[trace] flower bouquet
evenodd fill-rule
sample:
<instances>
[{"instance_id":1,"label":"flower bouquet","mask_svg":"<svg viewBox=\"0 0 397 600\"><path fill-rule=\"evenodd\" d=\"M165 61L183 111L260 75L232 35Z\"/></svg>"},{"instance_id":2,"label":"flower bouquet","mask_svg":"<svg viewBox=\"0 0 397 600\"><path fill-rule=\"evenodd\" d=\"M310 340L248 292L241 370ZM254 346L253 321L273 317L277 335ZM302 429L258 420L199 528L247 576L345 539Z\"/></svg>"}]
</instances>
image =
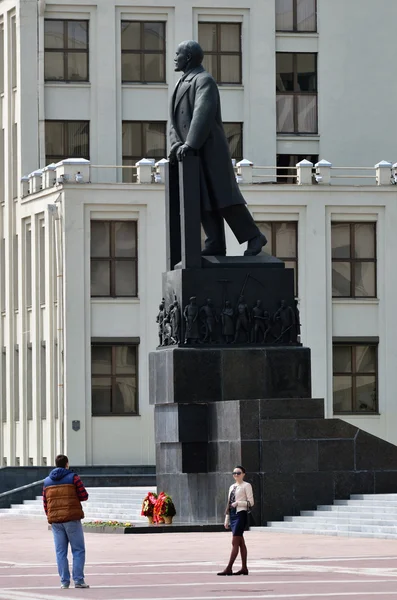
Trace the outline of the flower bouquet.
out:
<instances>
[{"instance_id":1,"label":"flower bouquet","mask_svg":"<svg viewBox=\"0 0 397 600\"><path fill-rule=\"evenodd\" d=\"M154 508L157 498L157 494L150 492L148 492L147 496L144 498L141 511L141 515L147 517L150 524L153 522L153 516Z\"/></svg>"},{"instance_id":2,"label":"flower bouquet","mask_svg":"<svg viewBox=\"0 0 397 600\"><path fill-rule=\"evenodd\" d=\"M167 494L165 492L161 492L158 496L156 502L154 506L153 517L153 521L156 523L164 523L168 524L172 523L172 517L176 515L176 510L173 502L171 497Z\"/></svg>"}]
</instances>

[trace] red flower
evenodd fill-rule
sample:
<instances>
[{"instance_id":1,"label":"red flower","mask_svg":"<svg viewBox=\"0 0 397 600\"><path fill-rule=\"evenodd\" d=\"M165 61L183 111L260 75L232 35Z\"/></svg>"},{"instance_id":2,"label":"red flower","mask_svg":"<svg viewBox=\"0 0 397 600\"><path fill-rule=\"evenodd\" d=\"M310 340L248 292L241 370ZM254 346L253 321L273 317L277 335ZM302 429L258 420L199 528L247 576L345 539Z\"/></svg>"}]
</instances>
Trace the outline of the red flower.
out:
<instances>
[{"instance_id":1,"label":"red flower","mask_svg":"<svg viewBox=\"0 0 397 600\"><path fill-rule=\"evenodd\" d=\"M157 494L150 492L148 492L147 496L144 498L141 511L141 515L146 517L153 516L153 512L154 506L156 502L157 496Z\"/></svg>"}]
</instances>

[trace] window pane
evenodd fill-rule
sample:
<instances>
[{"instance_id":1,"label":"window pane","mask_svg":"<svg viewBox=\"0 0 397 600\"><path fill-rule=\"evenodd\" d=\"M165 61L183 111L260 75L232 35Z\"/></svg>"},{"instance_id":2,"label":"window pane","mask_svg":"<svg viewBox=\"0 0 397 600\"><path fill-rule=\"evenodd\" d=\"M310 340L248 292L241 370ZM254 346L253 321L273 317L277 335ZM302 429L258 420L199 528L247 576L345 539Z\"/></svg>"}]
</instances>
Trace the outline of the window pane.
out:
<instances>
[{"instance_id":1,"label":"window pane","mask_svg":"<svg viewBox=\"0 0 397 600\"><path fill-rule=\"evenodd\" d=\"M293 96L281 95L276 96L277 106L277 132L284 133L294 133L294 125L293 102Z\"/></svg>"},{"instance_id":2,"label":"window pane","mask_svg":"<svg viewBox=\"0 0 397 600\"><path fill-rule=\"evenodd\" d=\"M137 295L136 284L136 261L115 261L116 296L122 296L133 297Z\"/></svg>"},{"instance_id":3,"label":"window pane","mask_svg":"<svg viewBox=\"0 0 397 600\"><path fill-rule=\"evenodd\" d=\"M333 262L332 267L332 295L335 297L351 297L351 288L350 284L351 280L351 267L350 263L338 262Z\"/></svg>"},{"instance_id":4,"label":"window pane","mask_svg":"<svg viewBox=\"0 0 397 600\"><path fill-rule=\"evenodd\" d=\"M52 121L47 121L45 124L45 141L46 155L59 156L64 156L65 149L65 145L64 128L63 123L59 122Z\"/></svg>"},{"instance_id":5,"label":"window pane","mask_svg":"<svg viewBox=\"0 0 397 600\"><path fill-rule=\"evenodd\" d=\"M110 262L104 261L91 260L91 296L110 296Z\"/></svg>"},{"instance_id":6,"label":"window pane","mask_svg":"<svg viewBox=\"0 0 397 600\"><path fill-rule=\"evenodd\" d=\"M217 50L217 30L216 23L199 23L198 28L198 34L199 42L204 52L213 52Z\"/></svg>"},{"instance_id":7,"label":"window pane","mask_svg":"<svg viewBox=\"0 0 397 600\"><path fill-rule=\"evenodd\" d=\"M354 225L355 236L354 237L355 241L354 256L356 258L375 258L375 223L361 223Z\"/></svg>"},{"instance_id":8,"label":"window pane","mask_svg":"<svg viewBox=\"0 0 397 600\"><path fill-rule=\"evenodd\" d=\"M165 63L163 54L144 54L144 81L149 82L163 82L165 79L165 69L164 67Z\"/></svg>"},{"instance_id":9,"label":"window pane","mask_svg":"<svg viewBox=\"0 0 397 600\"><path fill-rule=\"evenodd\" d=\"M46 49L60 49L64 48L64 21L60 20L47 20L46 18L45 23L44 43Z\"/></svg>"},{"instance_id":10,"label":"window pane","mask_svg":"<svg viewBox=\"0 0 397 600\"><path fill-rule=\"evenodd\" d=\"M276 0L276 31L293 31L293 0Z\"/></svg>"},{"instance_id":11,"label":"window pane","mask_svg":"<svg viewBox=\"0 0 397 600\"><path fill-rule=\"evenodd\" d=\"M75 21L71 20L73 21L68 21L68 49L75 49L84 50L88 48L88 21Z\"/></svg>"},{"instance_id":12,"label":"window pane","mask_svg":"<svg viewBox=\"0 0 397 600\"><path fill-rule=\"evenodd\" d=\"M317 90L316 63L316 54L297 54L297 91L313 92Z\"/></svg>"},{"instance_id":13,"label":"window pane","mask_svg":"<svg viewBox=\"0 0 397 600\"><path fill-rule=\"evenodd\" d=\"M286 258L295 258L297 253L296 242L296 224L292 222L280 223L276 225L276 256Z\"/></svg>"},{"instance_id":14,"label":"window pane","mask_svg":"<svg viewBox=\"0 0 397 600\"><path fill-rule=\"evenodd\" d=\"M84 121L79 122L67 122L68 132L68 157L85 158L89 159L89 123Z\"/></svg>"},{"instance_id":15,"label":"window pane","mask_svg":"<svg viewBox=\"0 0 397 600\"><path fill-rule=\"evenodd\" d=\"M269 253L272 254L273 252L272 228L271 223L267 222L256 222L257 225L261 232L262 233L264 234L267 239L267 243L266 248L267 248Z\"/></svg>"},{"instance_id":16,"label":"window pane","mask_svg":"<svg viewBox=\"0 0 397 600\"><path fill-rule=\"evenodd\" d=\"M141 122L123 122L122 127L122 147L123 157L127 157L130 156L134 157L138 156L143 159L142 136L142 126Z\"/></svg>"},{"instance_id":17,"label":"window pane","mask_svg":"<svg viewBox=\"0 0 397 600\"><path fill-rule=\"evenodd\" d=\"M116 356L116 366L115 371L116 375L131 375L136 373L136 346L130 346L124 345L122 346L116 346L115 350Z\"/></svg>"},{"instance_id":18,"label":"window pane","mask_svg":"<svg viewBox=\"0 0 397 600\"><path fill-rule=\"evenodd\" d=\"M231 23L226 24L220 24L220 52L240 52L241 46L240 39L241 41L240 26L239 22L235 24Z\"/></svg>"},{"instance_id":19,"label":"window pane","mask_svg":"<svg viewBox=\"0 0 397 600\"><path fill-rule=\"evenodd\" d=\"M122 66L122 82L139 82L142 80L141 73L141 54L128 54L124 53L121 58Z\"/></svg>"},{"instance_id":20,"label":"window pane","mask_svg":"<svg viewBox=\"0 0 397 600\"><path fill-rule=\"evenodd\" d=\"M96 378L92 378L92 415L102 415L111 413L111 402L112 398L111 379L110 377L106 377L100 378L94 377Z\"/></svg>"},{"instance_id":21,"label":"window pane","mask_svg":"<svg viewBox=\"0 0 397 600\"><path fill-rule=\"evenodd\" d=\"M67 55L67 65L68 63L67 79L70 81L88 81L88 53L79 53L69 52Z\"/></svg>"},{"instance_id":22,"label":"window pane","mask_svg":"<svg viewBox=\"0 0 397 600\"><path fill-rule=\"evenodd\" d=\"M356 371L363 373L375 373L377 360L376 355L376 346L356 346Z\"/></svg>"},{"instance_id":23,"label":"window pane","mask_svg":"<svg viewBox=\"0 0 397 600\"><path fill-rule=\"evenodd\" d=\"M352 373L352 346L337 346L333 345L333 373Z\"/></svg>"},{"instance_id":24,"label":"window pane","mask_svg":"<svg viewBox=\"0 0 397 600\"><path fill-rule=\"evenodd\" d=\"M205 55L203 61L203 66L213 77L217 82L218 80L218 70L217 55Z\"/></svg>"},{"instance_id":25,"label":"window pane","mask_svg":"<svg viewBox=\"0 0 397 600\"><path fill-rule=\"evenodd\" d=\"M64 54L62 53L45 52L45 74L44 76L46 81L63 80L64 78Z\"/></svg>"},{"instance_id":26,"label":"window pane","mask_svg":"<svg viewBox=\"0 0 397 600\"><path fill-rule=\"evenodd\" d=\"M377 398L376 397L376 376L356 376L356 410L361 411L369 411L373 412L376 411Z\"/></svg>"},{"instance_id":27,"label":"window pane","mask_svg":"<svg viewBox=\"0 0 397 600\"><path fill-rule=\"evenodd\" d=\"M290 91L294 91L293 66L293 54L289 53L276 53L276 90L281 92Z\"/></svg>"},{"instance_id":28,"label":"window pane","mask_svg":"<svg viewBox=\"0 0 397 600\"><path fill-rule=\"evenodd\" d=\"M125 21L121 23L121 46L122 50L139 50L141 47L140 31L141 27L139 22L127 22Z\"/></svg>"},{"instance_id":29,"label":"window pane","mask_svg":"<svg viewBox=\"0 0 397 600\"><path fill-rule=\"evenodd\" d=\"M144 123L144 128L145 146L144 151L145 157L150 158L163 158L166 154L166 128L165 123Z\"/></svg>"},{"instance_id":30,"label":"window pane","mask_svg":"<svg viewBox=\"0 0 397 600\"><path fill-rule=\"evenodd\" d=\"M224 128L230 151L232 158L242 159L243 155L243 142L242 127L242 123L224 123Z\"/></svg>"},{"instance_id":31,"label":"window pane","mask_svg":"<svg viewBox=\"0 0 397 600\"><path fill-rule=\"evenodd\" d=\"M297 98L297 105L298 133L317 133L317 96L305 95L298 95Z\"/></svg>"},{"instance_id":32,"label":"window pane","mask_svg":"<svg viewBox=\"0 0 397 600\"><path fill-rule=\"evenodd\" d=\"M352 412L352 378L349 376L333 376L333 406L334 412Z\"/></svg>"},{"instance_id":33,"label":"window pane","mask_svg":"<svg viewBox=\"0 0 397 600\"><path fill-rule=\"evenodd\" d=\"M333 223L331 227L332 249L332 258L350 258L350 224L335 224Z\"/></svg>"},{"instance_id":34,"label":"window pane","mask_svg":"<svg viewBox=\"0 0 397 600\"><path fill-rule=\"evenodd\" d=\"M376 286L375 263L371 262L358 262L354 264L355 274L355 289L354 293L356 297L376 297Z\"/></svg>"},{"instance_id":35,"label":"window pane","mask_svg":"<svg viewBox=\"0 0 397 600\"><path fill-rule=\"evenodd\" d=\"M136 377L123 377L116 379L116 384L115 397L113 405L113 411L115 414L132 413L136 413Z\"/></svg>"},{"instance_id":36,"label":"window pane","mask_svg":"<svg viewBox=\"0 0 397 600\"><path fill-rule=\"evenodd\" d=\"M147 50L163 50L165 45L165 23L153 22L144 23L144 48Z\"/></svg>"},{"instance_id":37,"label":"window pane","mask_svg":"<svg viewBox=\"0 0 397 600\"><path fill-rule=\"evenodd\" d=\"M136 183L137 177L135 168L130 168L132 169L122 169L122 179L124 183ZM123 166L135 165L137 161L139 161L141 157L139 158L135 158L131 160L123 158Z\"/></svg>"},{"instance_id":38,"label":"window pane","mask_svg":"<svg viewBox=\"0 0 397 600\"><path fill-rule=\"evenodd\" d=\"M241 83L241 57L238 55L220 55L221 67L221 76L220 83Z\"/></svg>"},{"instance_id":39,"label":"window pane","mask_svg":"<svg viewBox=\"0 0 397 600\"><path fill-rule=\"evenodd\" d=\"M103 258L110 257L110 226L109 222L96 220L98 221L93 220L91 223L91 257L98 257Z\"/></svg>"},{"instance_id":40,"label":"window pane","mask_svg":"<svg viewBox=\"0 0 397 600\"><path fill-rule=\"evenodd\" d=\"M91 346L91 352L92 374L95 375L111 375L112 351L111 346Z\"/></svg>"},{"instance_id":41,"label":"window pane","mask_svg":"<svg viewBox=\"0 0 397 600\"><path fill-rule=\"evenodd\" d=\"M316 0L297 0L297 31L316 31L316 8L315 6Z\"/></svg>"},{"instance_id":42,"label":"window pane","mask_svg":"<svg viewBox=\"0 0 397 600\"><path fill-rule=\"evenodd\" d=\"M136 257L136 222L123 221L125 222L116 222L114 226L115 228L115 256L120 257Z\"/></svg>"}]
</instances>

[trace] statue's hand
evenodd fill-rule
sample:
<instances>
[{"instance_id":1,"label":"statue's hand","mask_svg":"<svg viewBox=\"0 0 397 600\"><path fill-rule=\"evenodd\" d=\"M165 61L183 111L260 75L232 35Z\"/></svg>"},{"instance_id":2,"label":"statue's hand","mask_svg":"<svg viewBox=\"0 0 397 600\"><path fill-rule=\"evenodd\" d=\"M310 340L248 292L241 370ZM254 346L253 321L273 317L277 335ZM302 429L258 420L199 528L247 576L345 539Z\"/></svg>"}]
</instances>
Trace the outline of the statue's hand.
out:
<instances>
[{"instance_id":1,"label":"statue's hand","mask_svg":"<svg viewBox=\"0 0 397 600\"><path fill-rule=\"evenodd\" d=\"M172 146L168 157L170 162L174 165L177 161L177 152L179 148L180 148L182 144L181 142L177 142Z\"/></svg>"},{"instance_id":2,"label":"statue's hand","mask_svg":"<svg viewBox=\"0 0 397 600\"><path fill-rule=\"evenodd\" d=\"M185 144L183 144L178 148L177 153L177 159L180 161L184 159L189 153L192 149L189 145Z\"/></svg>"}]
</instances>

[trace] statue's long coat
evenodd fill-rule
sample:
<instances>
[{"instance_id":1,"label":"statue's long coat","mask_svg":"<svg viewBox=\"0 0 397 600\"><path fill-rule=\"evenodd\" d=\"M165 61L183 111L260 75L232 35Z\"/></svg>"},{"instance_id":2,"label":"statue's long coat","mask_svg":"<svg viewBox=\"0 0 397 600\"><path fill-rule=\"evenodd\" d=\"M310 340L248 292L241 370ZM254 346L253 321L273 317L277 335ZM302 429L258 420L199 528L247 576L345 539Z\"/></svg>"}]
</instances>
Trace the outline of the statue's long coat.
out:
<instances>
[{"instance_id":1,"label":"statue's long coat","mask_svg":"<svg viewBox=\"0 0 397 600\"><path fill-rule=\"evenodd\" d=\"M233 168L228 144L223 127L218 87L214 78L200 66L191 71L175 88L171 102L171 114L170 137L171 147L177 143L185 143L198 152L200 159L200 183L201 205L204 210L215 210L238 204L246 204L239 189Z\"/></svg>"}]
</instances>

